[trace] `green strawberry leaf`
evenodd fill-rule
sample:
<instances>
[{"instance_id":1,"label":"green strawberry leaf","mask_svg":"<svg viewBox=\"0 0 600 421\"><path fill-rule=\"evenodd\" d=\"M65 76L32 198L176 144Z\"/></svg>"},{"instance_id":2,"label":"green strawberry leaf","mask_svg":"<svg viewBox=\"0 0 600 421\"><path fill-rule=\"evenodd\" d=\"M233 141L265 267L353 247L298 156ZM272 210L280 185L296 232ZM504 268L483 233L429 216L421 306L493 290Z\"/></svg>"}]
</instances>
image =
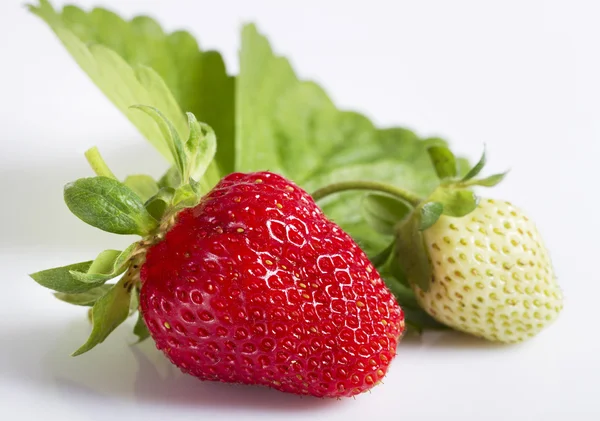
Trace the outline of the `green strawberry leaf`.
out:
<instances>
[{"instance_id":1,"label":"green strawberry leaf","mask_svg":"<svg viewBox=\"0 0 600 421\"><path fill-rule=\"evenodd\" d=\"M80 66L104 93L131 121L150 142L166 157L170 159L168 147L157 128L132 112L128 111L128 107L137 103L149 104L162 110L182 128L185 124L183 114L165 82L155 70L142 64L132 56L131 64L105 43L116 44L124 34L123 28L126 23L110 12L100 9L96 9L88 14L73 6L65 8L62 14L58 14L46 0L40 0L40 6L30 6L30 10L48 24ZM137 24L130 23L137 30L141 29L141 33L148 32L148 22L137 21Z\"/></svg>"},{"instance_id":2,"label":"green strawberry leaf","mask_svg":"<svg viewBox=\"0 0 600 421\"><path fill-rule=\"evenodd\" d=\"M486 164L486 152L484 147L484 150L480 159L468 172L462 179L463 182L466 181L470 180L478 175Z\"/></svg>"},{"instance_id":3,"label":"green strawberry leaf","mask_svg":"<svg viewBox=\"0 0 600 421\"><path fill-rule=\"evenodd\" d=\"M109 284L105 284L93 288L87 291L79 293L64 293L58 292L54 294L56 298L67 303L80 306L93 306L98 300L100 298L106 294L115 285Z\"/></svg>"},{"instance_id":4,"label":"green strawberry leaf","mask_svg":"<svg viewBox=\"0 0 600 421\"><path fill-rule=\"evenodd\" d=\"M412 132L402 128L378 129L362 114L338 110L324 91L314 83L299 80L287 60L274 54L267 40L251 24L243 28L240 58L240 73L236 86L236 118L237 122L236 141L236 171L244 172L266 170L277 172L289 178L310 192L333 183L352 180L384 181L427 196L440 183L427 153L427 144ZM327 215L355 238L368 253L375 254L385 248L390 239L372 232L360 212L355 212L361 205L363 192L347 192L324 198L319 204Z\"/></svg>"},{"instance_id":5,"label":"green strawberry leaf","mask_svg":"<svg viewBox=\"0 0 600 421\"><path fill-rule=\"evenodd\" d=\"M112 279L124 272L127 268L129 260L138 244L136 241L123 251L111 250L106 250L100 253L86 272L82 272L74 270L70 271L71 275L80 282L89 283L96 283L105 282L110 279Z\"/></svg>"},{"instance_id":6,"label":"green strawberry leaf","mask_svg":"<svg viewBox=\"0 0 600 421\"><path fill-rule=\"evenodd\" d=\"M420 215L419 230L421 231L425 230L435 224L442 214L443 213L444 205L439 202L427 202L420 207Z\"/></svg>"},{"instance_id":7,"label":"green strawberry leaf","mask_svg":"<svg viewBox=\"0 0 600 421\"><path fill-rule=\"evenodd\" d=\"M443 214L446 215L456 217L461 217L466 215L476 209L478 202L478 198L472 191L465 189L447 188L441 185L430 197L431 200L439 202L443 205Z\"/></svg>"},{"instance_id":8,"label":"green strawberry leaf","mask_svg":"<svg viewBox=\"0 0 600 421\"><path fill-rule=\"evenodd\" d=\"M147 16L138 16L128 22L108 10L97 8L86 12L74 6L65 6L61 13L55 11L47 0L40 0L38 6L29 6L29 10L45 21L55 33L75 60L101 90L154 146L168 159L174 162L169 149L158 128L142 115L130 109L131 104L144 104L157 108L171 121L179 133L187 134L186 120L182 111L190 111L219 132L219 147L216 158L210 169L210 179L215 182L219 179L219 168L222 174L232 172L234 163L234 78L227 75L223 59L217 52L200 50L194 38L184 30L166 34L157 22Z\"/></svg>"},{"instance_id":9,"label":"green strawberry leaf","mask_svg":"<svg viewBox=\"0 0 600 421\"><path fill-rule=\"evenodd\" d=\"M123 184L130 188L133 192L137 194L140 199L145 202L146 201L157 193L159 189L157 182L151 177L147 175L130 175L124 180Z\"/></svg>"},{"instance_id":10,"label":"green strawberry leaf","mask_svg":"<svg viewBox=\"0 0 600 421\"><path fill-rule=\"evenodd\" d=\"M450 149L444 146L431 146L427 150L431 159L438 177L443 180L446 179L456 177L457 173L457 164L455 156Z\"/></svg>"},{"instance_id":11,"label":"green strawberry leaf","mask_svg":"<svg viewBox=\"0 0 600 421\"><path fill-rule=\"evenodd\" d=\"M133 285L124 277L104 295L96 301L92 308L92 322L93 326L91 334L85 344L75 351L72 355L77 356L85 353L104 341L108 335L128 317L131 299L130 296Z\"/></svg>"},{"instance_id":12,"label":"green strawberry leaf","mask_svg":"<svg viewBox=\"0 0 600 421\"><path fill-rule=\"evenodd\" d=\"M395 226L410 213L411 207L409 204L393 197L379 194L369 194L364 196L361 209L365 221L376 231L385 235L393 235Z\"/></svg>"},{"instance_id":13,"label":"green strawberry leaf","mask_svg":"<svg viewBox=\"0 0 600 421\"><path fill-rule=\"evenodd\" d=\"M83 272L85 273L89 269L93 262L94 261L88 261L40 271L29 275L39 284L54 291L70 294L84 292L102 284L103 282L97 283L97 284L79 281L71 275L71 271Z\"/></svg>"},{"instance_id":14,"label":"green strawberry leaf","mask_svg":"<svg viewBox=\"0 0 600 421\"><path fill-rule=\"evenodd\" d=\"M71 212L86 223L102 230L118 234L131 234L146 235L157 226L157 221L148 213L139 197L130 189L118 181L105 177L93 177L80 179L65 186L64 193L64 199Z\"/></svg>"}]
</instances>

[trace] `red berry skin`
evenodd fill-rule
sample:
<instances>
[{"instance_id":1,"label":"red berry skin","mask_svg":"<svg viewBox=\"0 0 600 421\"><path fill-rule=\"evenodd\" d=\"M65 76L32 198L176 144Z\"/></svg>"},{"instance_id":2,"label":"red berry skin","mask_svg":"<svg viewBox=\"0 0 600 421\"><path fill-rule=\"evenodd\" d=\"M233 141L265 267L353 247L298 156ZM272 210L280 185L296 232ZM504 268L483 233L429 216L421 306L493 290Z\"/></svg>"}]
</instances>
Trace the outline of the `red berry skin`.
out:
<instances>
[{"instance_id":1,"label":"red berry skin","mask_svg":"<svg viewBox=\"0 0 600 421\"><path fill-rule=\"evenodd\" d=\"M281 176L266 172L245 174L235 173L224 178L196 207L182 211L162 242L150 247L141 272L140 310L156 344L179 369L203 380L265 385L286 392L324 397L352 396L367 390L383 378L396 352L396 347L404 329L404 313L364 253L348 235L326 217L306 192Z\"/></svg>"}]
</instances>

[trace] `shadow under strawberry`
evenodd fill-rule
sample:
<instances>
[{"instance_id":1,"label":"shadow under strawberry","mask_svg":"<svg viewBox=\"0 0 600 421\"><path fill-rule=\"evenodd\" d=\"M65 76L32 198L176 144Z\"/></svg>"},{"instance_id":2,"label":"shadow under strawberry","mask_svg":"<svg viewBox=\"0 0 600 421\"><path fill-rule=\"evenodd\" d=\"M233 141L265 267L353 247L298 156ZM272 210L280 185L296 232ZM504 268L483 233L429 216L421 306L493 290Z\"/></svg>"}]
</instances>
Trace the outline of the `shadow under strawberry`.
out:
<instances>
[{"instance_id":1,"label":"shadow under strawberry","mask_svg":"<svg viewBox=\"0 0 600 421\"><path fill-rule=\"evenodd\" d=\"M208 409L226 407L231 411L277 411L320 411L339 410L339 405L351 404L352 400L339 401L285 394L260 386L251 387L239 385L211 382L203 382L182 373L175 367L156 349L153 341L128 346L123 344L133 342L126 329L119 329L107 340L116 344L74 360L68 353L78 344L77 337L89 332L89 323L83 318L79 318L70 323L30 326L0 333L9 346L0 351L0 372L16 384L25 383L34 389L41 389L46 393L52 393L57 402L64 401L68 406L81 407L81 412L88 412L90 401L105 402L111 412L141 405L191 407Z\"/></svg>"}]
</instances>

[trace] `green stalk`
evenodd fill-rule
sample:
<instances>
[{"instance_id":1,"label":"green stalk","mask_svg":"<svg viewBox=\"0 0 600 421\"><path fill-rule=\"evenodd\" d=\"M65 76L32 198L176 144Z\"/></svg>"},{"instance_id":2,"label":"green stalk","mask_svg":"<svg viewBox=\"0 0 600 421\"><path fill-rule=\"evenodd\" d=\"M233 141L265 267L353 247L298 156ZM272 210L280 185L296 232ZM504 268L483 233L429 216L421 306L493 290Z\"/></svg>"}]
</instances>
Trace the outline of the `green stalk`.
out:
<instances>
[{"instance_id":1,"label":"green stalk","mask_svg":"<svg viewBox=\"0 0 600 421\"><path fill-rule=\"evenodd\" d=\"M333 194L345 191L358 190L362 190L385 193L409 203L416 208L424 200L417 195L407 190L381 182L371 181L347 181L332 184L317 190L312 195L313 199L316 201Z\"/></svg>"},{"instance_id":2,"label":"green stalk","mask_svg":"<svg viewBox=\"0 0 600 421\"><path fill-rule=\"evenodd\" d=\"M100 153L98 149L94 146L85 152L85 156L92 169L97 176L102 176L118 180L117 178L107 165Z\"/></svg>"}]
</instances>

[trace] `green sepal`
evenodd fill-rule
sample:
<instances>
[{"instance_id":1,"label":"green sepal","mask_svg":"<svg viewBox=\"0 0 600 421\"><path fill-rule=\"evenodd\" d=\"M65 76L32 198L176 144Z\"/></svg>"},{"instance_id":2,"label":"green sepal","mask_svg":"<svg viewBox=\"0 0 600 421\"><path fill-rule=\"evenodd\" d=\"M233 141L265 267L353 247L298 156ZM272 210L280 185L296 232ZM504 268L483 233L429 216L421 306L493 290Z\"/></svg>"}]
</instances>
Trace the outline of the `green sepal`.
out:
<instances>
[{"instance_id":1,"label":"green sepal","mask_svg":"<svg viewBox=\"0 0 600 421\"><path fill-rule=\"evenodd\" d=\"M427 202L420 206L419 210L421 215L420 216L419 230L421 231L425 230L435 224L443 213L444 205L439 202Z\"/></svg>"},{"instance_id":2,"label":"green sepal","mask_svg":"<svg viewBox=\"0 0 600 421\"><path fill-rule=\"evenodd\" d=\"M188 169L188 159L184 145L175 127L167 117L160 111L157 108L145 105L132 105L131 108L141 110L154 120L167 144L171 153L176 166L183 178L184 177L189 174Z\"/></svg>"},{"instance_id":3,"label":"green sepal","mask_svg":"<svg viewBox=\"0 0 600 421\"><path fill-rule=\"evenodd\" d=\"M427 149L431 148L432 147L448 147L448 142L445 140L439 137L429 137L431 138L426 138L422 140L423 146Z\"/></svg>"},{"instance_id":4,"label":"green sepal","mask_svg":"<svg viewBox=\"0 0 600 421\"><path fill-rule=\"evenodd\" d=\"M139 298L140 292L138 286L133 285L135 286L132 290L130 298L129 312L129 316L133 315L135 313L139 310Z\"/></svg>"},{"instance_id":5,"label":"green sepal","mask_svg":"<svg viewBox=\"0 0 600 421\"><path fill-rule=\"evenodd\" d=\"M444 146L430 146L427 150L431 159L432 163L439 178L443 180L456 177L457 171L457 165L455 156L450 149Z\"/></svg>"},{"instance_id":6,"label":"green sepal","mask_svg":"<svg viewBox=\"0 0 600 421\"><path fill-rule=\"evenodd\" d=\"M457 176L459 177L463 177L469 172L471 168L471 164L469 160L467 158L463 157L458 157L456 158L457 166Z\"/></svg>"},{"instance_id":7,"label":"green sepal","mask_svg":"<svg viewBox=\"0 0 600 421\"><path fill-rule=\"evenodd\" d=\"M135 324L133 329L133 333L138 337L138 342L141 342L149 337L150 335L149 331L143 319L142 313L138 312L138 317Z\"/></svg>"},{"instance_id":8,"label":"green sepal","mask_svg":"<svg viewBox=\"0 0 600 421\"><path fill-rule=\"evenodd\" d=\"M437 321L424 310L421 307L418 303L414 292L411 288L406 286L392 278L384 274L384 279L401 307L404 313L406 323L409 328L420 334L425 330L445 330L450 328Z\"/></svg>"},{"instance_id":9,"label":"green sepal","mask_svg":"<svg viewBox=\"0 0 600 421\"><path fill-rule=\"evenodd\" d=\"M482 155L479 160L467 173L462 179L462 181L466 181L470 180L478 175L486 164L486 154L485 147Z\"/></svg>"},{"instance_id":10,"label":"green sepal","mask_svg":"<svg viewBox=\"0 0 600 421\"><path fill-rule=\"evenodd\" d=\"M60 300L66 302L70 304L81 306L92 306L96 303L98 299L105 295L110 289L115 286L112 284L105 284L93 288L87 291L79 293L67 293L57 292L53 295Z\"/></svg>"},{"instance_id":11,"label":"green sepal","mask_svg":"<svg viewBox=\"0 0 600 421\"><path fill-rule=\"evenodd\" d=\"M430 197L431 200L441 203L443 206L443 214L448 216L461 217L466 215L475 210L478 204L478 198L472 190L440 186L434 191Z\"/></svg>"},{"instance_id":12,"label":"green sepal","mask_svg":"<svg viewBox=\"0 0 600 421\"><path fill-rule=\"evenodd\" d=\"M468 181L468 185L472 186L493 187L500 183L505 177L508 173L508 171L506 172L492 175L482 179L472 180Z\"/></svg>"},{"instance_id":13,"label":"green sepal","mask_svg":"<svg viewBox=\"0 0 600 421\"><path fill-rule=\"evenodd\" d=\"M139 175L131 175L126 178L123 183L124 184L137 194L140 199L145 202L146 201L157 193L159 189L157 182L150 176L141 174Z\"/></svg>"},{"instance_id":14,"label":"green sepal","mask_svg":"<svg viewBox=\"0 0 600 421\"><path fill-rule=\"evenodd\" d=\"M387 263L395 251L395 241L392 241L388 246L377 254L373 256L369 256L370 261L378 270L384 267Z\"/></svg>"},{"instance_id":15,"label":"green sepal","mask_svg":"<svg viewBox=\"0 0 600 421\"><path fill-rule=\"evenodd\" d=\"M92 308L92 322L93 326L92 331L86 343L74 352L71 356L78 356L90 350L105 340L111 332L123 322L128 317L130 308L131 294L133 286L130 282L127 277L123 277L118 283L99 299L95 303Z\"/></svg>"},{"instance_id":16,"label":"green sepal","mask_svg":"<svg viewBox=\"0 0 600 421\"><path fill-rule=\"evenodd\" d=\"M410 284L415 284L427 292L432 275L432 270L428 253L425 245L423 232L419 228L421 224L421 212L416 210L396 229L396 259L403 273Z\"/></svg>"},{"instance_id":17,"label":"green sepal","mask_svg":"<svg viewBox=\"0 0 600 421\"><path fill-rule=\"evenodd\" d=\"M137 311L138 314L136 322L133 328L133 332L138 338L138 343L150 336L149 332L145 323L141 312L139 309L139 299L140 291L137 286L132 292L131 296L130 309L130 315L134 315Z\"/></svg>"},{"instance_id":18,"label":"green sepal","mask_svg":"<svg viewBox=\"0 0 600 421\"><path fill-rule=\"evenodd\" d=\"M137 242L130 245L124 251L112 250L106 250L100 253L86 272L71 270L70 273L75 279L85 283L96 283L105 282L110 279L112 279L124 272L127 268L127 264L135 249L138 243Z\"/></svg>"},{"instance_id":19,"label":"green sepal","mask_svg":"<svg viewBox=\"0 0 600 421\"><path fill-rule=\"evenodd\" d=\"M208 169L216 154L217 146L217 142L215 132L211 127L204 123L198 122L195 116L191 113L187 113L189 128L190 132L189 137L186 143L186 149L190 163L190 177L199 180L202 184L204 175ZM204 184L203 189L207 190L213 186Z\"/></svg>"},{"instance_id":20,"label":"green sepal","mask_svg":"<svg viewBox=\"0 0 600 421\"><path fill-rule=\"evenodd\" d=\"M85 283L76 279L71 275L71 271L87 272L93 261L83 262L49 269L30 274L30 277L36 281L40 285L55 291L65 293L78 293L87 291L101 284Z\"/></svg>"},{"instance_id":21,"label":"green sepal","mask_svg":"<svg viewBox=\"0 0 600 421\"><path fill-rule=\"evenodd\" d=\"M163 187L158 191L156 195L149 199L144 205L147 211L157 220L161 220L166 210L171 206L175 192L175 189L172 187Z\"/></svg>"},{"instance_id":22,"label":"green sepal","mask_svg":"<svg viewBox=\"0 0 600 421\"><path fill-rule=\"evenodd\" d=\"M379 233L389 235L393 235L395 226L409 214L412 208L408 203L392 197L380 194L369 194L364 197L361 208L363 218L373 229Z\"/></svg>"},{"instance_id":23,"label":"green sepal","mask_svg":"<svg viewBox=\"0 0 600 421\"><path fill-rule=\"evenodd\" d=\"M394 241L380 253L371 260L381 275L389 289L395 296L398 303L402 308L404 312L406 324L414 330L420 332L425 329L440 329L447 328L442 324L438 323L419 306L414 293L399 265L396 242Z\"/></svg>"},{"instance_id":24,"label":"green sepal","mask_svg":"<svg viewBox=\"0 0 600 421\"><path fill-rule=\"evenodd\" d=\"M183 208L195 206L199 202L199 197L196 189L190 184L185 184L176 189L172 201L172 205L177 208Z\"/></svg>"},{"instance_id":25,"label":"green sepal","mask_svg":"<svg viewBox=\"0 0 600 421\"><path fill-rule=\"evenodd\" d=\"M99 176L100 177L83 178L66 185L64 189L64 199L71 212L86 223L102 230L118 234L137 234L143 236L155 229L158 223L146 210L140 198L128 187L116 180L107 177Z\"/></svg>"}]
</instances>

